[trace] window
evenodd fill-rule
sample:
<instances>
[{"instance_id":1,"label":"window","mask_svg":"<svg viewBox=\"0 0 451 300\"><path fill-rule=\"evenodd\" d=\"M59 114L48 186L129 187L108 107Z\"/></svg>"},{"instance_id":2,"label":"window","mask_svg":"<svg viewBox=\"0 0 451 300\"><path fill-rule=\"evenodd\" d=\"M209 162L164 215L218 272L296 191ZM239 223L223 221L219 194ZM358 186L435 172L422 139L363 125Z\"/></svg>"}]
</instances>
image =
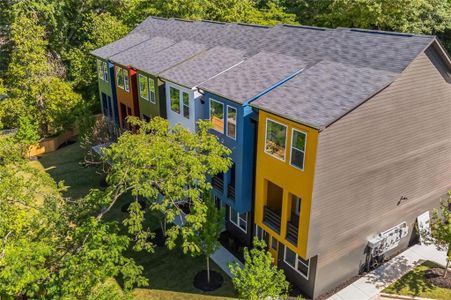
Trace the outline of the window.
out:
<instances>
[{"instance_id":1,"label":"window","mask_svg":"<svg viewBox=\"0 0 451 300\"><path fill-rule=\"evenodd\" d=\"M178 89L171 87L170 88L170 107L172 111L180 114L180 92Z\"/></svg>"},{"instance_id":2,"label":"window","mask_svg":"<svg viewBox=\"0 0 451 300\"><path fill-rule=\"evenodd\" d=\"M183 116L188 119L189 119L190 112L189 105L189 94L184 92L182 92L183 110Z\"/></svg>"},{"instance_id":3,"label":"window","mask_svg":"<svg viewBox=\"0 0 451 300\"><path fill-rule=\"evenodd\" d=\"M291 251L288 247L285 247L284 258L284 262L291 266L291 267L299 273L305 278L308 279L309 275L309 260L305 260L298 256L295 252Z\"/></svg>"},{"instance_id":4,"label":"window","mask_svg":"<svg viewBox=\"0 0 451 300\"><path fill-rule=\"evenodd\" d=\"M233 139L237 138L236 137L236 118L237 110L234 108L230 106L227 106L227 136Z\"/></svg>"},{"instance_id":5,"label":"window","mask_svg":"<svg viewBox=\"0 0 451 300\"><path fill-rule=\"evenodd\" d=\"M103 80L107 82L108 82L108 66L106 62L103 62L102 67L103 65L102 69L103 73Z\"/></svg>"},{"instance_id":6,"label":"window","mask_svg":"<svg viewBox=\"0 0 451 300\"><path fill-rule=\"evenodd\" d=\"M224 106L222 103L212 99L210 101L210 120L212 124L213 129L221 133L224 133Z\"/></svg>"},{"instance_id":7,"label":"window","mask_svg":"<svg viewBox=\"0 0 451 300\"><path fill-rule=\"evenodd\" d=\"M153 79L149 79L150 98L150 101L153 103L155 103L156 96L155 91L155 81Z\"/></svg>"},{"instance_id":8,"label":"window","mask_svg":"<svg viewBox=\"0 0 451 300\"><path fill-rule=\"evenodd\" d=\"M229 218L231 222L245 232L247 232L247 214L245 213L239 213L235 211L232 207L229 207Z\"/></svg>"},{"instance_id":9,"label":"window","mask_svg":"<svg viewBox=\"0 0 451 300\"><path fill-rule=\"evenodd\" d=\"M266 125L265 152L281 160L285 161L285 155L287 128L286 126L272 120L268 119L267 118Z\"/></svg>"},{"instance_id":10,"label":"window","mask_svg":"<svg viewBox=\"0 0 451 300\"><path fill-rule=\"evenodd\" d=\"M148 83L148 79L147 77L140 74L139 75L139 91L140 97L146 100L149 100L149 92Z\"/></svg>"},{"instance_id":11,"label":"window","mask_svg":"<svg viewBox=\"0 0 451 300\"><path fill-rule=\"evenodd\" d=\"M128 71L124 69L123 69L124 85L124 90L128 92L129 90L129 80Z\"/></svg>"},{"instance_id":12,"label":"window","mask_svg":"<svg viewBox=\"0 0 451 300\"><path fill-rule=\"evenodd\" d=\"M263 240L265 239L267 235L266 231L257 225L256 226L256 234L255 234L259 240Z\"/></svg>"},{"instance_id":13,"label":"window","mask_svg":"<svg viewBox=\"0 0 451 300\"><path fill-rule=\"evenodd\" d=\"M290 164L302 170L304 169L305 148L306 142L306 134L302 132L295 129L293 129L292 134L291 153Z\"/></svg>"},{"instance_id":14,"label":"window","mask_svg":"<svg viewBox=\"0 0 451 300\"><path fill-rule=\"evenodd\" d=\"M124 89L124 81L123 72L122 68L118 67L116 67L116 76L117 86L123 89Z\"/></svg>"},{"instance_id":15,"label":"window","mask_svg":"<svg viewBox=\"0 0 451 300\"><path fill-rule=\"evenodd\" d=\"M277 250L278 243L277 238L276 240L273 236L271 240L271 247L273 250Z\"/></svg>"},{"instance_id":16,"label":"window","mask_svg":"<svg viewBox=\"0 0 451 300\"><path fill-rule=\"evenodd\" d=\"M299 217L300 216L301 202L301 198L298 197L293 195L292 198L292 213L293 213Z\"/></svg>"},{"instance_id":17,"label":"window","mask_svg":"<svg viewBox=\"0 0 451 300\"><path fill-rule=\"evenodd\" d=\"M99 79L103 79L103 71L102 66L103 62L101 60L97 60L97 67L98 77Z\"/></svg>"}]
</instances>

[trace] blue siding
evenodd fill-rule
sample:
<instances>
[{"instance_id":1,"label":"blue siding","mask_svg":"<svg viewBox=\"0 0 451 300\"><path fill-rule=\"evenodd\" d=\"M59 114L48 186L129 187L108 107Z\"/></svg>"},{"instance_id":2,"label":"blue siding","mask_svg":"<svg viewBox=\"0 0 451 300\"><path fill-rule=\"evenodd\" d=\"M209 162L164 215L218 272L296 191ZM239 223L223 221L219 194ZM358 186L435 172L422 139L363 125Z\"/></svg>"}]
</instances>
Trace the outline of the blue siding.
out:
<instances>
[{"instance_id":1,"label":"blue siding","mask_svg":"<svg viewBox=\"0 0 451 300\"><path fill-rule=\"evenodd\" d=\"M224 129L224 134L211 130L225 146L232 150L231 158L235 164L236 173L235 174L235 200L227 198L227 187L230 182L231 177L230 170L224 177L224 190L221 192L213 188L213 194L221 199L222 202L230 206L239 213L246 213L251 212L253 200L253 185L255 165L255 124L251 120L253 112L250 106L246 105L242 105L210 93L206 92L204 96L205 104L204 114L203 119L209 119L210 99L216 100L224 104L225 120L225 127L227 127L227 106L231 106L237 110L236 130L236 140L227 136Z\"/></svg>"}]
</instances>

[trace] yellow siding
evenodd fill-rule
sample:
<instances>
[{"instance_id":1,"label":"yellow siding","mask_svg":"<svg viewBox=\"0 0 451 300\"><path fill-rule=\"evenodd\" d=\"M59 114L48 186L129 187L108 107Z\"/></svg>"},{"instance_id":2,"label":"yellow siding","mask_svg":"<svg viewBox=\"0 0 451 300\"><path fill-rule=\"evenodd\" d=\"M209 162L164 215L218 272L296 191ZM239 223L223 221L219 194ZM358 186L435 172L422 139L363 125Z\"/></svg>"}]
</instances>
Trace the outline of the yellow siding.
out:
<instances>
[{"instance_id":1,"label":"yellow siding","mask_svg":"<svg viewBox=\"0 0 451 300\"><path fill-rule=\"evenodd\" d=\"M318 131L269 113L260 110L259 118L256 175L256 184L255 219L255 223L262 228L281 243L288 247L302 257L308 259L306 256L312 194L316 154ZM281 219L281 226L280 235L267 226L263 224L263 212L266 201L266 184L268 180L277 185L283 188L283 197ZM265 140L266 122L267 118L271 119L287 126L287 135L285 161L282 161L264 152L265 146ZM294 167L289 164L292 130L294 128L307 134L305 156L304 171L300 170ZM289 195L295 195L302 198L297 247L285 239L287 230L286 226L290 210L290 201Z\"/></svg>"}]
</instances>

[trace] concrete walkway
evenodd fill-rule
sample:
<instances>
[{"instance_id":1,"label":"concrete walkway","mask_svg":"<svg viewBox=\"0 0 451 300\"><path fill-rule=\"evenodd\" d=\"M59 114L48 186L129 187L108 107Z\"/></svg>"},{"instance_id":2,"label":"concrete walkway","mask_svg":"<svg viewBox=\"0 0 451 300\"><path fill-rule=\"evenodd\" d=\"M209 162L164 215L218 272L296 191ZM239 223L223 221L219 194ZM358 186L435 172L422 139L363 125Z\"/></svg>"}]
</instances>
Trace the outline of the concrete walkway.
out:
<instances>
[{"instance_id":1,"label":"concrete walkway","mask_svg":"<svg viewBox=\"0 0 451 300\"><path fill-rule=\"evenodd\" d=\"M338 292L329 298L327 300L374 300L379 298L379 294L383 289L426 260L432 261L440 265L445 266L446 262L446 251L438 251L434 245L422 245L418 244L411 247L389 261Z\"/></svg>"},{"instance_id":2,"label":"concrete walkway","mask_svg":"<svg viewBox=\"0 0 451 300\"><path fill-rule=\"evenodd\" d=\"M232 277L232 275L229 270L228 265L229 263L236 262L242 267L244 266L235 256L226 249L225 248L221 246L218 250L209 257L230 277Z\"/></svg>"}]
</instances>

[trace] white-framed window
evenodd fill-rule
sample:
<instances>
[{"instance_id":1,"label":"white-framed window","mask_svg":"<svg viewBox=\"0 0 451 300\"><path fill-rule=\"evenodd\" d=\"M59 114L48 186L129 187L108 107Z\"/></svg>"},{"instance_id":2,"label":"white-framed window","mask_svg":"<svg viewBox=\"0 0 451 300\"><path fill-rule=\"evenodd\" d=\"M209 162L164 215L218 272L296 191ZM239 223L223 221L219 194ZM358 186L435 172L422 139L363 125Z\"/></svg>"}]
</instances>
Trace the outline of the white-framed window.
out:
<instances>
[{"instance_id":1,"label":"white-framed window","mask_svg":"<svg viewBox=\"0 0 451 300\"><path fill-rule=\"evenodd\" d=\"M285 161L286 149L287 130L287 126L276 121L272 120L268 118L266 121L265 144L265 153L266 153L280 160Z\"/></svg>"},{"instance_id":2,"label":"white-framed window","mask_svg":"<svg viewBox=\"0 0 451 300\"><path fill-rule=\"evenodd\" d=\"M97 62L97 68L98 78L103 80L103 63L102 61L98 59Z\"/></svg>"},{"instance_id":3,"label":"white-framed window","mask_svg":"<svg viewBox=\"0 0 451 300\"><path fill-rule=\"evenodd\" d=\"M299 217L300 216L301 204L301 198L297 196L293 195L292 196L292 213L293 213Z\"/></svg>"},{"instance_id":4,"label":"white-framed window","mask_svg":"<svg viewBox=\"0 0 451 300\"><path fill-rule=\"evenodd\" d=\"M267 234L265 230L259 226L258 225L254 225L256 226L255 236L260 240L264 240L265 239Z\"/></svg>"},{"instance_id":5,"label":"white-framed window","mask_svg":"<svg viewBox=\"0 0 451 300\"><path fill-rule=\"evenodd\" d=\"M138 75L139 89L139 94L142 99L149 100L149 82L148 77L145 76L141 74Z\"/></svg>"},{"instance_id":6,"label":"white-framed window","mask_svg":"<svg viewBox=\"0 0 451 300\"><path fill-rule=\"evenodd\" d=\"M155 104L156 102L156 96L155 81L153 79L149 78L149 91L150 101Z\"/></svg>"},{"instance_id":7,"label":"white-framed window","mask_svg":"<svg viewBox=\"0 0 451 300\"><path fill-rule=\"evenodd\" d=\"M309 266L310 260L305 260L300 257L294 252L287 247L285 245L284 250L284 262L290 266L305 278L308 280L309 274Z\"/></svg>"},{"instance_id":8,"label":"white-framed window","mask_svg":"<svg viewBox=\"0 0 451 300\"><path fill-rule=\"evenodd\" d=\"M103 76L103 80L106 82L108 82L108 66L107 62L103 62L102 65Z\"/></svg>"},{"instance_id":9,"label":"white-framed window","mask_svg":"<svg viewBox=\"0 0 451 300\"><path fill-rule=\"evenodd\" d=\"M247 213L240 213L236 212L230 205L229 210L229 221L238 227L243 231L246 233L247 233Z\"/></svg>"},{"instance_id":10,"label":"white-framed window","mask_svg":"<svg viewBox=\"0 0 451 300\"><path fill-rule=\"evenodd\" d=\"M189 94L185 92L182 92L182 96L183 110L183 116L188 119L189 119L190 115L189 100Z\"/></svg>"},{"instance_id":11,"label":"white-framed window","mask_svg":"<svg viewBox=\"0 0 451 300\"><path fill-rule=\"evenodd\" d=\"M123 69L124 85L124 90L128 92L129 92L129 78L128 71L125 69Z\"/></svg>"},{"instance_id":12,"label":"white-framed window","mask_svg":"<svg viewBox=\"0 0 451 300\"><path fill-rule=\"evenodd\" d=\"M224 133L224 104L216 100L212 99L210 99L210 120L212 124L212 128L218 132L223 133Z\"/></svg>"},{"instance_id":13,"label":"white-framed window","mask_svg":"<svg viewBox=\"0 0 451 300\"><path fill-rule=\"evenodd\" d=\"M118 87L124 89L124 82L123 69L119 67L116 67L116 82Z\"/></svg>"},{"instance_id":14,"label":"white-framed window","mask_svg":"<svg viewBox=\"0 0 451 300\"><path fill-rule=\"evenodd\" d=\"M169 92L170 94L170 107L171 111L175 112L179 114L180 114L180 92L177 88L171 87L170 88Z\"/></svg>"},{"instance_id":15,"label":"white-framed window","mask_svg":"<svg viewBox=\"0 0 451 300\"><path fill-rule=\"evenodd\" d=\"M236 108L229 106L227 106L227 130L226 135L231 138L234 139L236 139L236 129L237 125L236 124L237 116L237 112Z\"/></svg>"},{"instance_id":16,"label":"white-framed window","mask_svg":"<svg viewBox=\"0 0 451 300\"><path fill-rule=\"evenodd\" d=\"M291 153L290 156L290 164L295 167L301 170L304 170L305 154L305 150L307 139L307 134L304 132L294 129L292 129Z\"/></svg>"}]
</instances>

